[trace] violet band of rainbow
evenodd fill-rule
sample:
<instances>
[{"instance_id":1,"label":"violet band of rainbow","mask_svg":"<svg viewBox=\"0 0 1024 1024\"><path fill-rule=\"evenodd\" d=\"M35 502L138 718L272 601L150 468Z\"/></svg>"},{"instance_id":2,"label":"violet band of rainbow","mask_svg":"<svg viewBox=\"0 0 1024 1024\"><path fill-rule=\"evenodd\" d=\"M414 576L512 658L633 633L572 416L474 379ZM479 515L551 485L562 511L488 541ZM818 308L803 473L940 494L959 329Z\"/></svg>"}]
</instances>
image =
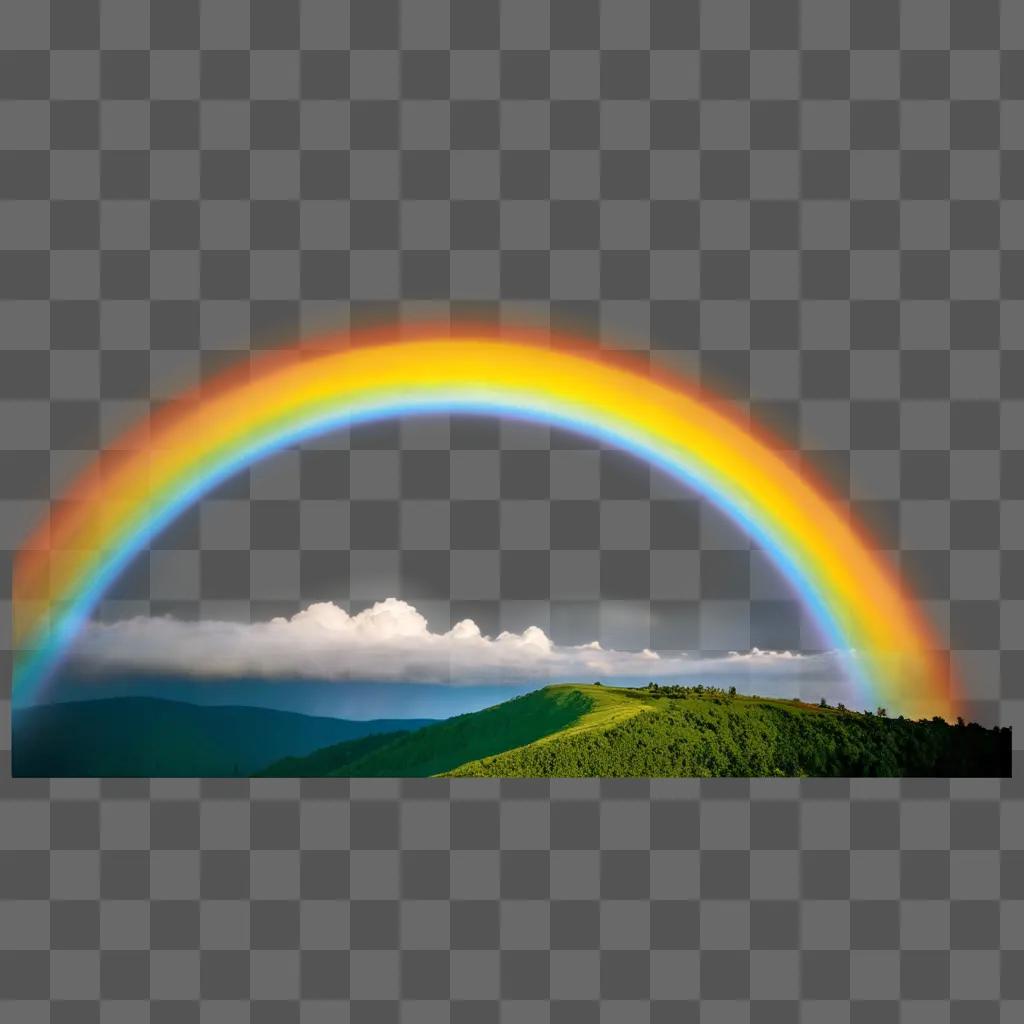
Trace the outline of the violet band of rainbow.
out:
<instances>
[{"instance_id":1,"label":"violet band of rainbow","mask_svg":"<svg viewBox=\"0 0 1024 1024\"><path fill-rule=\"evenodd\" d=\"M629 451L715 503L764 549L799 597L827 644L841 654L865 705L878 701L894 713L953 718L962 707L943 644L886 558L852 521L844 504L738 416L678 378L639 372L595 349L567 348L503 335L430 335L333 347L300 345L254 368L250 376L230 375L156 415L110 447L61 497L15 558L13 593L16 654L13 696L17 705L35 702L100 598L130 561L182 512L224 479L279 449L358 422L428 412L513 416L564 427Z\"/></svg>"}]
</instances>

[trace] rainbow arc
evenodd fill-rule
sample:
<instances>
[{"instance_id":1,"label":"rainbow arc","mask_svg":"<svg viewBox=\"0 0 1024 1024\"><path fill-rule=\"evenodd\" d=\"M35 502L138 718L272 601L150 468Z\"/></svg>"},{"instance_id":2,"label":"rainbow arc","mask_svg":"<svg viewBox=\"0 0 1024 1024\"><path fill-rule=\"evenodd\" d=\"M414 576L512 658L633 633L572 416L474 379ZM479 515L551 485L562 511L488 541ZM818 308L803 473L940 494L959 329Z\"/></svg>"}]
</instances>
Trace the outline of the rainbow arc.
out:
<instances>
[{"instance_id":1,"label":"rainbow arc","mask_svg":"<svg viewBox=\"0 0 1024 1024\"><path fill-rule=\"evenodd\" d=\"M898 575L825 485L780 452L767 433L746 423L733 409L677 376L643 370L597 349L543 335L407 329L390 337L382 333L316 339L270 354L220 376L168 404L106 449L53 505L16 557L13 583L15 640L14 699L18 704L36 701L100 598L124 568L174 518L228 476L282 448L358 422L428 412L513 416L568 428L629 451L681 481L718 506L764 548L797 593L828 644L842 653L866 704L877 700L895 713L952 718L961 710L958 688L943 645Z\"/></svg>"}]
</instances>

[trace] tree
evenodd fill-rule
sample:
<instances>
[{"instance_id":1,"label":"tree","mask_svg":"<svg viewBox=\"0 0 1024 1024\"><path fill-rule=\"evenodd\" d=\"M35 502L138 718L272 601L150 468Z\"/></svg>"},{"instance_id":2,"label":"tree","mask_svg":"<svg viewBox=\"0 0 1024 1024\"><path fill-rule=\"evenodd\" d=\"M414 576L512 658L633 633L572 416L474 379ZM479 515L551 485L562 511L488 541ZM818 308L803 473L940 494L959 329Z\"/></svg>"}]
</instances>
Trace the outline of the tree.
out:
<instances>
[{"instance_id":1,"label":"tree","mask_svg":"<svg viewBox=\"0 0 1024 1024\"><path fill-rule=\"evenodd\" d=\"M730 685L728 692L730 697L735 697L737 694L737 690L735 685Z\"/></svg>"},{"instance_id":2,"label":"tree","mask_svg":"<svg viewBox=\"0 0 1024 1024\"><path fill-rule=\"evenodd\" d=\"M824 697L823 696L820 700L819 705L821 708L825 708L828 706L826 701Z\"/></svg>"}]
</instances>

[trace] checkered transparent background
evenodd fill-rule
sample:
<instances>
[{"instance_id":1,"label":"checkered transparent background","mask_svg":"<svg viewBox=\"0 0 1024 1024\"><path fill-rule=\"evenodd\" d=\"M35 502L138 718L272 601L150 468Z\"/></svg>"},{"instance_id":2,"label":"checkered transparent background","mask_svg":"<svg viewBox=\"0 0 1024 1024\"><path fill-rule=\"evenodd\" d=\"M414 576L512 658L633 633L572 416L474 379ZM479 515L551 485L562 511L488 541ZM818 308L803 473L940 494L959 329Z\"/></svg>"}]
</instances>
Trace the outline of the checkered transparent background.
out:
<instances>
[{"instance_id":1,"label":"checkered transparent background","mask_svg":"<svg viewBox=\"0 0 1024 1024\"><path fill-rule=\"evenodd\" d=\"M102 443L166 396L221 366L306 331L399 318L489 318L582 331L708 381L770 425L849 498L911 580L958 655L979 721L1017 725L1024 624L1024 6L1014 0L657 0L246 2L236 0L4 0L0 10L0 526L4 563L49 499ZM1024 1012L1024 823L1019 782L788 780L35 781L0 779L0 1017L26 1022L632 1022L1010 1022ZM354 607L399 592L438 626L470 613L487 629L537 623L568 639L648 636L658 647L813 646L796 608L759 553L704 505L616 454L554 430L444 418L367 427L281 454L208 497L129 571L103 610L262 618L323 597ZM5 746L10 702L0 702Z\"/></svg>"}]
</instances>

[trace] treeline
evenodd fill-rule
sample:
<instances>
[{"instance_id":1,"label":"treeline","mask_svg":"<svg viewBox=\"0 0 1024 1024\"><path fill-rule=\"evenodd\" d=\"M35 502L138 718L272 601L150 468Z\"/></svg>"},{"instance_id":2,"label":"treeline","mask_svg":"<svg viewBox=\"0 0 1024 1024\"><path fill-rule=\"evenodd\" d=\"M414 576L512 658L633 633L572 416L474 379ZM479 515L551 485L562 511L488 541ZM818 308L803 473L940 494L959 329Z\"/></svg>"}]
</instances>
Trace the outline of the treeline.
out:
<instances>
[{"instance_id":1,"label":"treeline","mask_svg":"<svg viewBox=\"0 0 1024 1024\"><path fill-rule=\"evenodd\" d=\"M722 699L737 696L736 686L730 686L728 690L703 684L697 684L690 686L649 682L645 688L636 691L636 696L659 696L676 699L693 697Z\"/></svg>"}]
</instances>

